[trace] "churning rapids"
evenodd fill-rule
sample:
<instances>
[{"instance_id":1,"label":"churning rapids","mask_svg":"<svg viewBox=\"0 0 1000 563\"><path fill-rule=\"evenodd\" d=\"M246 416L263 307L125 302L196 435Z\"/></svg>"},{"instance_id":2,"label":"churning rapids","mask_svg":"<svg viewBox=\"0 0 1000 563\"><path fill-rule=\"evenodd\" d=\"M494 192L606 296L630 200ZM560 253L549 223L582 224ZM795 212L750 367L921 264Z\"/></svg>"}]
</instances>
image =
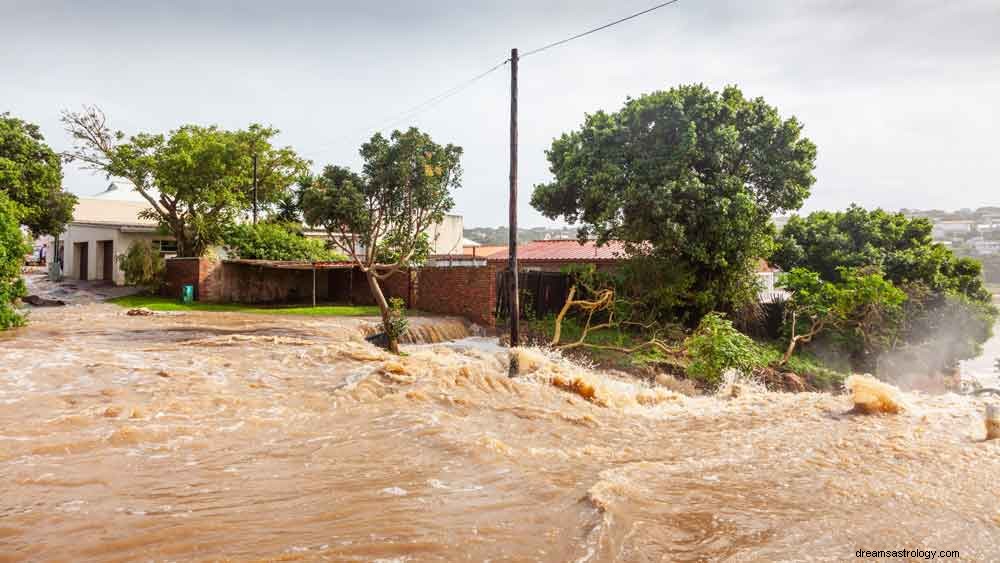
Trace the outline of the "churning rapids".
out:
<instances>
[{"instance_id":1,"label":"churning rapids","mask_svg":"<svg viewBox=\"0 0 1000 563\"><path fill-rule=\"evenodd\" d=\"M844 561L860 549L955 549L970 560L1000 557L1000 442L983 440L985 398L904 394L900 414L855 415L849 396L745 392L734 398L680 396L670 391L583 369L533 350L521 351L522 377L508 380L506 352L473 347L415 346L406 357L393 357L364 342L358 321L199 313L129 317L113 305L94 304L33 312L30 326L0 337L0 560L507 560L570 561L787 560Z\"/></svg>"}]
</instances>

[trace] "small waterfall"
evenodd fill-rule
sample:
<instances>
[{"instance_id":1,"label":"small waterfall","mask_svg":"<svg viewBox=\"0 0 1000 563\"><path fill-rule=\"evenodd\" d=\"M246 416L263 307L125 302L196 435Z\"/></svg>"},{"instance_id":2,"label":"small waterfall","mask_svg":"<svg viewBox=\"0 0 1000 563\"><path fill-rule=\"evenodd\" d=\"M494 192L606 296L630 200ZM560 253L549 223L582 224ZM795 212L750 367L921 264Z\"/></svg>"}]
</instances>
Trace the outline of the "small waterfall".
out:
<instances>
[{"instance_id":1,"label":"small waterfall","mask_svg":"<svg viewBox=\"0 0 1000 563\"><path fill-rule=\"evenodd\" d=\"M466 338L473 335L473 332L464 320L451 318L422 318L411 320L410 325L400 339L401 344L433 344ZM360 329L366 338L382 332L381 324L367 324Z\"/></svg>"}]
</instances>

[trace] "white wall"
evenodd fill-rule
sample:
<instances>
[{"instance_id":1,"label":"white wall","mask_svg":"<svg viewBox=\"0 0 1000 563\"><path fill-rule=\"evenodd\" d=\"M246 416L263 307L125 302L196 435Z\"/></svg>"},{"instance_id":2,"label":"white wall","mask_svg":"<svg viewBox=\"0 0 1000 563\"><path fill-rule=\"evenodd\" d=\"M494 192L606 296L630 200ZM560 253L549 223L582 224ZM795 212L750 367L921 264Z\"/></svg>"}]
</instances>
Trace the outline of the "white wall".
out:
<instances>
[{"instance_id":1,"label":"white wall","mask_svg":"<svg viewBox=\"0 0 1000 563\"><path fill-rule=\"evenodd\" d=\"M432 254L463 254L463 248L462 243L464 227L464 221L462 215L446 215L440 223L431 226L427 231L431 241L432 249Z\"/></svg>"},{"instance_id":2,"label":"white wall","mask_svg":"<svg viewBox=\"0 0 1000 563\"><path fill-rule=\"evenodd\" d=\"M88 280L103 280L103 246L99 242L112 241L114 254L113 281L116 285L125 285L124 274L118 264L119 256L123 255L134 242L144 240L170 239L171 237L145 232L122 232L115 226L99 227L70 224L59 239L65 250L63 266L64 276L68 279L80 279L78 247L79 243L87 243ZM48 255L53 260L57 255L50 240L47 251Z\"/></svg>"}]
</instances>

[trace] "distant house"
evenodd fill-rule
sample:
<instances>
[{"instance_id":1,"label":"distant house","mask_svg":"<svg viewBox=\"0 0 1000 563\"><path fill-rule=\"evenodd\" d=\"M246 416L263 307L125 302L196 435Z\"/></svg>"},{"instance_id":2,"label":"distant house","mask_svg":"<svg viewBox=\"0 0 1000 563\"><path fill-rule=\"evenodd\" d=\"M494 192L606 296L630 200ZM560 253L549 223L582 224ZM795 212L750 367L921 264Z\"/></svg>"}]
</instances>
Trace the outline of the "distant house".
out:
<instances>
[{"instance_id":1,"label":"distant house","mask_svg":"<svg viewBox=\"0 0 1000 563\"><path fill-rule=\"evenodd\" d=\"M972 234L975 229L976 222L971 220L951 220L947 221L935 221L932 228L932 236L936 239L948 238Z\"/></svg>"},{"instance_id":2,"label":"distant house","mask_svg":"<svg viewBox=\"0 0 1000 563\"><path fill-rule=\"evenodd\" d=\"M756 272L759 289L759 301L763 303L772 303L787 300L791 294L777 285L781 270L769 264L766 260L759 259Z\"/></svg>"},{"instance_id":3,"label":"distant house","mask_svg":"<svg viewBox=\"0 0 1000 563\"><path fill-rule=\"evenodd\" d=\"M49 239L46 256L60 258L65 277L69 279L86 280L102 280L119 285L125 284L124 275L118 264L118 257L124 254L135 241L147 240L164 256L172 256L177 252L176 243L173 236L161 234L156 221L138 217L142 211L150 209L149 204L143 201L113 199L101 196L116 190L110 189L94 198L80 198L74 210L73 218L59 238L59 249L53 248L53 241Z\"/></svg>"}]
</instances>

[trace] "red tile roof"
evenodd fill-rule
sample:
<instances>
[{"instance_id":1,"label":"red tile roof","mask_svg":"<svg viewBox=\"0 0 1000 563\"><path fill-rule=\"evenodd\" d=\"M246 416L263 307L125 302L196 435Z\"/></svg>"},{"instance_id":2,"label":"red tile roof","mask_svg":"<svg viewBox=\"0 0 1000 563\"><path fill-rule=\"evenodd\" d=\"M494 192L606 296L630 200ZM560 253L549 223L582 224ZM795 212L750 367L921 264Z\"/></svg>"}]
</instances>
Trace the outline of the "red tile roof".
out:
<instances>
[{"instance_id":1,"label":"red tile roof","mask_svg":"<svg viewBox=\"0 0 1000 563\"><path fill-rule=\"evenodd\" d=\"M584 262L624 260L626 256L623 244L618 241L610 241L602 246L597 246L596 242L591 240L581 244L576 240L540 240L518 245L518 260L531 261L573 261ZM500 261L509 259L506 247L503 250L489 256L488 261Z\"/></svg>"},{"instance_id":2,"label":"red tile roof","mask_svg":"<svg viewBox=\"0 0 1000 563\"><path fill-rule=\"evenodd\" d=\"M463 247L463 254L469 255L473 255L478 258L480 257L484 258L499 252L506 254L507 246L502 246L482 245L480 246L469 246Z\"/></svg>"}]
</instances>

